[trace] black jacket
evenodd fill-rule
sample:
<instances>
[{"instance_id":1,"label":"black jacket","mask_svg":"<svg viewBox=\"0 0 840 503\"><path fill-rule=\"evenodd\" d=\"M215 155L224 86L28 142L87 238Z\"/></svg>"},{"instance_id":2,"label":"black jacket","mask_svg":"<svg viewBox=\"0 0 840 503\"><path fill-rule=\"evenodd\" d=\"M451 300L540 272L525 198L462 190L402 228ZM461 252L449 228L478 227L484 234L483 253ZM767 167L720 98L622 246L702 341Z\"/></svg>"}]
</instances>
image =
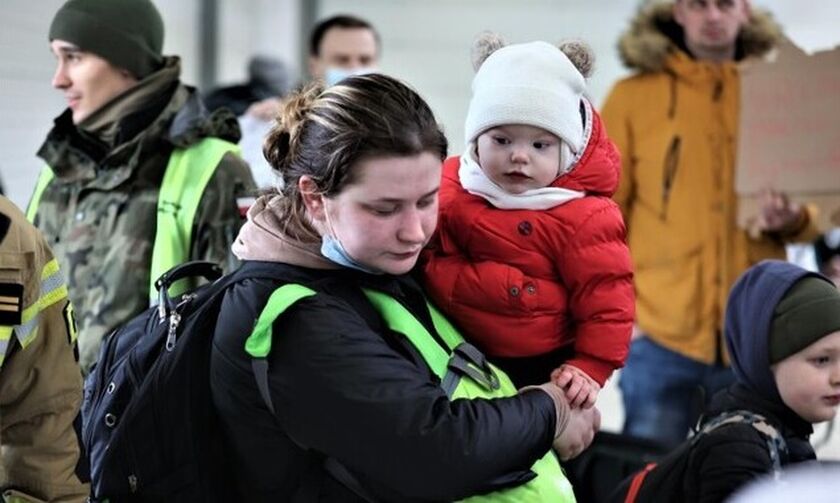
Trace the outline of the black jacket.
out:
<instances>
[{"instance_id":1,"label":"black jacket","mask_svg":"<svg viewBox=\"0 0 840 503\"><path fill-rule=\"evenodd\" d=\"M279 264L288 271L288 281L308 285L320 293L297 302L275 321L270 359L269 382L276 415L272 415L259 395L244 344L269 296L282 283L265 280L249 280L236 285L226 294L215 333L211 362L211 380L214 402L224 424L231 450L232 468L245 501L359 501L358 497L322 469L324 456L337 460L376 498L383 501L447 501L522 483L534 477L528 468L551 447L555 424L555 407L546 393L532 392L508 399L448 401L436 377L406 338L387 329L359 288L364 286L387 293L402 303L434 334L434 330L421 290L409 277L376 276L350 271L321 271Z\"/></svg>"},{"instance_id":2,"label":"black jacket","mask_svg":"<svg viewBox=\"0 0 840 503\"><path fill-rule=\"evenodd\" d=\"M696 474L693 483L696 488L697 499L690 501L707 502L723 501L742 486L755 478L772 472L773 466L765 437L749 424L743 423L720 427L700 440L695 448L689 473ZM816 459L815 453L808 439L813 430L811 425L784 405L766 400L739 384L735 384L715 395L704 417L711 418L728 411L747 410L765 417L784 437L788 453L782 453L780 458L782 466Z\"/></svg>"},{"instance_id":3,"label":"black jacket","mask_svg":"<svg viewBox=\"0 0 840 503\"><path fill-rule=\"evenodd\" d=\"M773 466L766 438L753 426L744 422L723 425L700 437L692 447L688 449L689 441L661 460L655 469L646 476L636 499L637 503L668 501L687 503L721 503L743 486L754 479L773 472ZM785 406L762 398L741 384L735 384L716 394L704 415L704 422L729 411L746 410L762 416L783 436L788 450L781 453L780 460L782 465L815 460L816 456L808 438L812 432L812 426ZM627 480L611 500L615 502L623 500L631 481Z\"/></svg>"}]
</instances>

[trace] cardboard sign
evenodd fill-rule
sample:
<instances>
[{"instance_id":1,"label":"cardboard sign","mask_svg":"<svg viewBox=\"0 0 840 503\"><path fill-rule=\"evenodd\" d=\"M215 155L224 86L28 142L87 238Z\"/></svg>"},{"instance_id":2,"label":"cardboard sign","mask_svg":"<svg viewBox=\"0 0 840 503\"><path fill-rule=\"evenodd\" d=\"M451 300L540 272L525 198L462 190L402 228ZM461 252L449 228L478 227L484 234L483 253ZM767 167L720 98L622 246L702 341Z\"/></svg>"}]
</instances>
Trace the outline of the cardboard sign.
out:
<instances>
[{"instance_id":1,"label":"cardboard sign","mask_svg":"<svg viewBox=\"0 0 840 503\"><path fill-rule=\"evenodd\" d=\"M742 68L740 130L737 156L736 189L740 199L738 217L739 225L747 229L757 214L758 207L755 196L768 187L789 195L792 200L816 205L819 209L818 225L824 229L840 225L840 48L808 55L789 41L779 47L775 60L750 62Z\"/></svg>"}]
</instances>

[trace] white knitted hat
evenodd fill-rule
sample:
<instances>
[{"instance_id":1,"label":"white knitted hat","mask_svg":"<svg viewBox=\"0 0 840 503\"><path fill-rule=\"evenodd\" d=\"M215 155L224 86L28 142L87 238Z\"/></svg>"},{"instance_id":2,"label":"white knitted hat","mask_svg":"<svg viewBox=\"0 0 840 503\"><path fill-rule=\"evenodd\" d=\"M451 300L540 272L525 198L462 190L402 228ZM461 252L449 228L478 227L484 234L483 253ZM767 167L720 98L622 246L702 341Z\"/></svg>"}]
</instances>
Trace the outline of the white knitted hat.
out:
<instances>
[{"instance_id":1,"label":"white knitted hat","mask_svg":"<svg viewBox=\"0 0 840 503\"><path fill-rule=\"evenodd\" d=\"M468 142L474 142L479 135L492 127L508 124L530 125L544 129L556 135L568 145L574 153L579 153L585 147L584 130L580 113L581 100L586 89L584 76L561 49L546 42L532 42L501 47L502 41L494 40L498 47L489 47L491 53L482 61L475 62L479 67L472 83L472 96L465 124L465 135Z\"/></svg>"}]
</instances>

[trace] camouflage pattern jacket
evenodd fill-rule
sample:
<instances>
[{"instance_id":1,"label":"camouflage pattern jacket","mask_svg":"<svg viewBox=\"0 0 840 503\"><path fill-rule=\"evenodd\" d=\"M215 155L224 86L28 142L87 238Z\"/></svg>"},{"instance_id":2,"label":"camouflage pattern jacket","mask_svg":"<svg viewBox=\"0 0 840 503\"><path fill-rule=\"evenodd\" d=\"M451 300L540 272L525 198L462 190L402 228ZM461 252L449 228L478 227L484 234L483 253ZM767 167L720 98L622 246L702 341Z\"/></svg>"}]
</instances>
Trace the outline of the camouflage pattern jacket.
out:
<instances>
[{"instance_id":1,"label":"camouflage pattern jacket","mask_svg":"<svg viewBox=\"0 0 840 503\"><path fill-rule=\"evenodd\" d=\"M180 66L177 58L170 57L164 67L92 114L100 124L95 135L84 128L92 119L85 119L79 127L73 126L70 109L59 117L38 154L54 170L55 178L43 192L34 222L46 236L68 277L70 296L76 311L82 367L86 372L95 361L103 337L148 307L151 259L156 228L156 208L160 185L173 148L186 148L206 137L215 137L237 143L240 135L236 118L225 109L209 114L195 90L179 82ZM247 165L238 157L228 152L222 159L204 192L195 217L189 260L209 260L222 264L228 271L235 265L230 246L242 222L236 199L252 195L256 188Z\"/></svg>"}]
</instances>

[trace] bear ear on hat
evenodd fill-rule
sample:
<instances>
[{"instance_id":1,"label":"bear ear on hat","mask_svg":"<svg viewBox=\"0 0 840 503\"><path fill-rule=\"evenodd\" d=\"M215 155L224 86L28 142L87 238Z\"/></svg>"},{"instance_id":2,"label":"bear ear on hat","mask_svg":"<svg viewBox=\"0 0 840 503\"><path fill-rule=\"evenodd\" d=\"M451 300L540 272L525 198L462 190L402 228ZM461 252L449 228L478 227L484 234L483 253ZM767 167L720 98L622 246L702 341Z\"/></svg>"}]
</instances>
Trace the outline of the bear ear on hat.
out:
<instances>
[{"instance_id":1,"label":"bear ear on hat","mask_svg":"<svg viewBox=\"0 0 840 503\"><path fill-rule=\"evenodd\" d=\"M584 78L588 78L593 74L595 58L593 51L589 45L582 41L573 39L562 41L556 45L568 58L583 76Z\"/></svg>"},{"instance_id":2,"label":"bear ear on hat","mask_svg":"<svg viewBox=\"0 0 840 503\"><path fill-rule=\"evenodd\" d=\"M505 46L506 44L502 37L498 34L490 31L486 31L479 34L474 41L471 51L471 57L474 70L477 72L486 59L495 51Z\"/></svg>"}]
</instances>

